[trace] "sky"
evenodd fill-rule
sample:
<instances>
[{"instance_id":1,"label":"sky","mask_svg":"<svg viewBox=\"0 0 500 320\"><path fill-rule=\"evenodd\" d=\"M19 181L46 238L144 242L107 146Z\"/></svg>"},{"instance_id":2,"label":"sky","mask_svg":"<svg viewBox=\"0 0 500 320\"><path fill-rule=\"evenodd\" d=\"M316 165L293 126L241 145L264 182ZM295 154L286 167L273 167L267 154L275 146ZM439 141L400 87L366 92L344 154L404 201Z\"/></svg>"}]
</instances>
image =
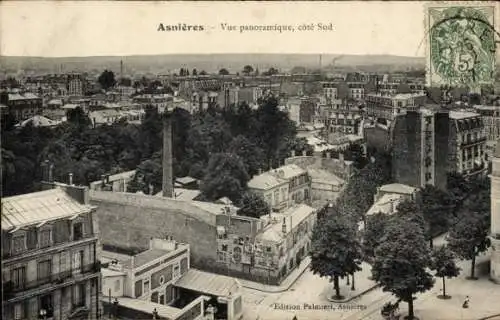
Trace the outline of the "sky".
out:
<instances>
[{"instance_id":1,"label":"sky","mask_svg":"<svg viewBox=\"0 0 500 320\"><path fill-rule=\"evenodd\" d=\"M28 56L61 57L141 55L179 53L314 53L337 54L387 54L405 56L425 56L424 25L424 2L418 2L287 2L229 2L168 2L103 2L9 1L0 3L0 56ZM252 31L240 33L239 25L293 25L295 32ZM187 24L204 26L204 31L157 31L160 23L167 25ZM297 31L300 25L313 23L333 24L333 31ZM236 31L225 31L220 27L223 23L236 26Z\"/></svg>"}]
</instances>

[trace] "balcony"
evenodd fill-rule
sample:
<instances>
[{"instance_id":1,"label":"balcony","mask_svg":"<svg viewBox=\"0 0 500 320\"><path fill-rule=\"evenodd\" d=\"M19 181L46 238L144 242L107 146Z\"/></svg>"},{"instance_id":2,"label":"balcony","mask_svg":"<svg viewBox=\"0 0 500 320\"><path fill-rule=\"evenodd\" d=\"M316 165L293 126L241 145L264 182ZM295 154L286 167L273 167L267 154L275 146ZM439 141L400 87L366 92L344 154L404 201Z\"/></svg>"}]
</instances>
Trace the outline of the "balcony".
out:
<instances>
[{"instance_id":1,"label":"balcony","mask_svg":"<svg viewBox=\"0 0 500 320\"><path fill-rule=\"evenodd\" d=\"M487 139L486 137L482 137L477 139L465 141L461 143L461 147L465 147L474 145L483 143L487 141Z\"/></svg>"},{"instance_id":2,"label":"balcony","mask_svg":"<svg viewBox=\"0 0 500 320\"><path fill-rule=\"evenodd\" d=\"M60 287L69 282L79 281L86 276L100 272L101 265L100 261L95 263L85 265L78 269L70 270L52 274L50 276L22 283L16 285L11 281L7 281L3 283L3 288L4 300L8 300L23 295L33 293L47 289L50 290Z\"/></svg>"}]
</instances>

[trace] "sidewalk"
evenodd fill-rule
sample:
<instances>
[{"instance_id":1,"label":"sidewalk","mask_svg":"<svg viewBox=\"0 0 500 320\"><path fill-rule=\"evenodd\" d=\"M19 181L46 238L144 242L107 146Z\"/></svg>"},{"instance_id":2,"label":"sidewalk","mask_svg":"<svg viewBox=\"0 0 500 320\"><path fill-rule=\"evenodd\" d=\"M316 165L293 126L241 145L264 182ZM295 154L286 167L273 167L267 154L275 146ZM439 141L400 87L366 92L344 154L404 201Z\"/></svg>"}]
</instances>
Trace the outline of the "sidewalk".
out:
<instances>
[{"instance_id":1,"label":"sidewalk","mask_svg":"<svg viewBox=\"0 0 500 320\"><path fill-rule=\"evenodd\" d=\"M305 271L309 269L310 261L311 263L311 258L308 256L302 260L300 265L294 269L282 283L278 286L264 284L248 280L242 279L237 279L241 283L243 287L263 292L272 293L280 293L289 290L292 285L296 282Z\"/></svg>"}]
</instances>

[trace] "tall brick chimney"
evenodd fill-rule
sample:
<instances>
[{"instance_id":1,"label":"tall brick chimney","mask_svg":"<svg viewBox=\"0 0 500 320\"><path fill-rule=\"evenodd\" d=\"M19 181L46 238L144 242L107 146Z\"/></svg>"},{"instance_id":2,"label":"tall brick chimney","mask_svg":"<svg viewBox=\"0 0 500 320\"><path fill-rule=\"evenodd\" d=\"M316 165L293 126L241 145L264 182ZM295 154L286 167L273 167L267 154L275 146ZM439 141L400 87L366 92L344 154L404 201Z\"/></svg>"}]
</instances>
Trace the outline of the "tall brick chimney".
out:
<instances>
[{"instance_id":1,"label":"tall brick chimney","mask_svg":"<svg viewBox=\"0 0 500 320\"><path fill-rule=\"evenodd\" d=\"M166 109L163 115L163 155L162 164L163 168L162 193L163 197L173 198L173 183L172 160L172 140L171 115Z\"/></svg>"}]
</instances>

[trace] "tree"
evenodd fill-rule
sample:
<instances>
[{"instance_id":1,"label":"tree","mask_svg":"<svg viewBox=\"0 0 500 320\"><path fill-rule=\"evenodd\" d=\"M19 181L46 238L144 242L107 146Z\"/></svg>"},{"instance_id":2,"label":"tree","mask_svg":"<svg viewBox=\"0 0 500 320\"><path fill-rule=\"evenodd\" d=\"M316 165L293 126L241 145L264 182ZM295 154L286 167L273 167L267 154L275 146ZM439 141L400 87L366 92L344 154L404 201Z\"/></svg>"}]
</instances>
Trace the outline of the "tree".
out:
<instances>
[{"instance_id":1,"label":"tree","mask_svg":"<svg viewBox=\"0 0 500 320\"><path fill-rule=\"evenodd\" d=\"M199 74L199 75L203 76L207 75L207 72L205 70L201 70Z\"/></svg>"},{"instance_id":2,"label":"tree","mask_svg":"<svg viewBox=\"0 0 500 320\"><path fill-rule=\"evenodd\" d=\"M407 302L409 315L407 319L414 319L414 310L413 306L415 293L424 292L432 288L434 283L433 276L427 272L427 268L431 265L431 254L422 229L418 224L407 219L393 219L387 230L382 242L375 251L375 258L372 267L372 275L374 280L381 285L384 291L390 292L403 301Z\"/></svg>"},{"instance_id":3,"label":"tree","mask_svg":"<svg viewBox=\"0 0 500 320\"><path fill-rule=\"evenodd\" d=\"M432 255L432 262L431 269L436 271L435 276L442 278L442 295L438 296L443 299L448 299L452 297L446 295L446 291L445 278L450 278L457 277L460 273L460 269L457 265L455 261L455 256L453 252L447 246L443 246L433 250Z\"/></svg>"},{"instance_id":4,"label":"tree","mask_svg":"<svg viewBox=\"0 0 500 320\"><path fill-rule=\"evenodd\" d=\"M471 271L469 279L477 279L475 276L475 259L478 254L487 250L490 245L490 241L488 237L489 233L489 226L484 217L477 213L471 213L463 217L453 226L448 235L448 244L450 249L463 260L471 260Z\"/></svg>"},{"instance_id":5,"label":"tree","mask_svg":"<svg viewBox=\"0 0 500 320\"><path fill-rule=\"evenodd\" d=\"M192 71L192 75L195 76L199 75L198 74L197 70L195 67Z\"/></svg>"},{"instance_id":6,"label":"tree","mask_svg":"<svg viewBox=\"0 0 500 320\"><path fill-rule=\"evenodd\" d=\"M258 195L251 192L246 192L242 197L239 204L240 209L238 211L238 215L246 216L251 217L258 218L262 216L270 213L270 208L269 206L262 197Z\"/></svg>"},{"instance_id":7,"label":"tree","mask_svg":"<svg viewBox=\"0 0 500 320\"><path fill-rule=\"evenodd\" d=\"M75 126L80 129L89 127L91 123L91 121L87 115L86 115L81 107L77 107L77 108L69 110L67 114L67 121Z\"/></svg>"},{"instance_id":8,"label":"tree","mask_svg":"<svg viewBox=\"0 0 500 320\"><path fill-rule=\"evenodd\" d=\"M357 237L356 231L356 225L349 221L345 215L335 214L326 219L322 220L324 223L317 223L313 231L311 247L311 269L314 274L318 274L322 277L329 277L333 280L335 293L334 299L339 300L343 298L340 293L339 278L347 276L361 269L359 265L361 264L361 246Z\"/></svg>"},{"instance_id":9,"label":"tree","mask_svg":"<svg viewBox=\"0 0 500 320\"><path fill-rule=\"evenodd\" d=\"M224 68L220 69L218 73L223 76L228 75L230 74L228 70Z\"/></svg>"},{"instance_id":10,"label":"tree","mask_svg":"<svg viewBox=\"0 0 500 320\"><path fill-rule=\"evenodd\" d=\"M448 194L431 185L427 185L420 191L420 201L419 205L425 221L427 225L427 238L432 249L433 247L433 238L442 233L448 230L451 210L451 203Z\"/></svg>"},{"instance_id":11,"label":"tree","mask_svg":"<svg viewBox=\"0 0 500 320\"><path fill-rule=\"evenodd\" d=\"M380 244L384 234L387 226L390 220L390 216L381 212L373 214L367 217L366 221L366 225L364 229L363 236L363 250L365 261L373 259L375 256L375 250Z\"/></svg>"},{"instance_id":12,"label":"tree","mask_svg":"<svg viewBox=\"0 0 500 320\"><path fill-rule=\"evenodd\" d=\"M247 76L253 73L254 72L254 68L252 66L248 65L247 65L245 66L244 67L242 73Z\"/></svg>"},{"instance_id":13,"label":"tree","mask_svg":"<svg viewBox=\"0 0 500 320\"><path fill-rule=\"evenodd\" d=\"M112 71L104 70L98 78L98 81L101 86L104 90L107 90L112 87L115 86L116 82L114 73Z\"/></svg>"},{"instance_id":14,"label":"tree","mask_svg":"<svg viewBox=\"0 0 500 320\"><path fill-rule=\"evenodd\" d=\"M201 188L202 194L207 200L214 201L222 197L227 197L236 204L239 201L247 187L247 184L249 177L246 171L242 160L237 155L226 153L217 153L212 155L208 164L207 172L202 181Z\"/></svg>"},{"instance_id":15,"label":"tree","mask_svg":"<svg viewBox=\"0 0 500 320\"><path fill-rule=\"evenodd\" d=\"M242 135L237 135L239 136L235 137L229 146L229 152L237 155L241 158L244 163L247 173L251 176L253 176L259 172L259 170L265 167L265 157L263 153L262 149Z\"/></svg>"},{"instance_id":16,"label":"tree","mask_svg":"<svg viewBox=\"0 0 500 320\"><path fill-rule=\"evenodd\" d=\"M276 69L272 67L267 70L269 71L263 72L264 77L265 76L271 76L279 73L280 72Z\"/></svg>"}]
</instances>

